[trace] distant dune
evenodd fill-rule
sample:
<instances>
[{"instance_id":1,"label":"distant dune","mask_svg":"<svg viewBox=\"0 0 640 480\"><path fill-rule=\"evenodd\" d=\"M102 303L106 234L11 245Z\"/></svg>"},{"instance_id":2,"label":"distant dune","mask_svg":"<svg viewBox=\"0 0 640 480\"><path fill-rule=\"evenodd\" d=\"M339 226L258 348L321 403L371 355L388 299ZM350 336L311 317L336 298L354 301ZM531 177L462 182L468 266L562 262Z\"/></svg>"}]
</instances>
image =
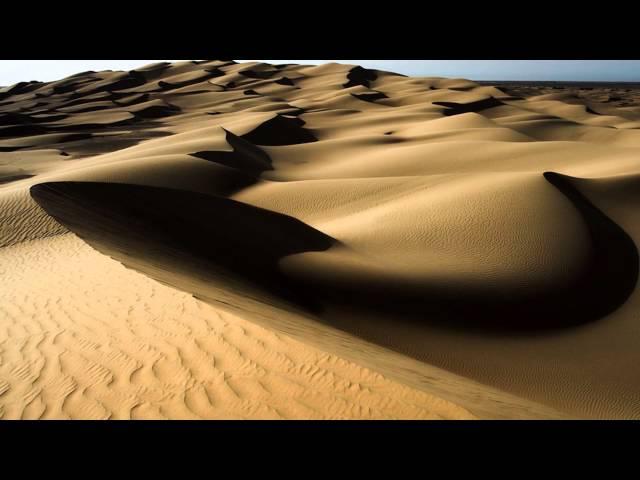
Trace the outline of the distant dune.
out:
<instances>
[{"instance_id":1,"label":"distant dune","mask_svg":"<svg viewBox=\"0 0 640 480\"><path fill-rule=\"evenodd\" d=\"M84 72L56 82L19 84L0 89L0 267L5 285L0 298L0 412L7 418L633 418L640 416L640 385L634 365L640 360L638 265L640 183L640 90L519 85L481 85L464 79L416 78L339 63L314 66L208 61L149 65L130 72Z\"/></svg>"}]
</instances>

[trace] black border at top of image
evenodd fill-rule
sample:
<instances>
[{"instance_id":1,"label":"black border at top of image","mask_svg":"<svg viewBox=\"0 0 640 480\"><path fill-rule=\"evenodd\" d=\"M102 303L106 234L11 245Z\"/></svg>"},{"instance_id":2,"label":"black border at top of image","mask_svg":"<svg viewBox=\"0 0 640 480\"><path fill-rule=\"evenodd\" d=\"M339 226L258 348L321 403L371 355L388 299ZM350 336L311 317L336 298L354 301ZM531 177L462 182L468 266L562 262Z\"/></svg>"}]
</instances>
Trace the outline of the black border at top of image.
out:
<instances>
[{"instance_id":1,"label":"black border at top of image","mask_svg":"<svg viewBox=\"0 0 640 480\"><path fill-rule=\"evenodd\" d=\"M420 60L511 59L640 59L635 16L622 11L600 12L586 6L575 8L558 4L441 3L415 4L331 4L327 3L269 4L180 4L148 6L129 3L121 8L111 4L98 4L91 9L57 5L47 9L14 2L3 7L3 26L0 30L0 59L54 59L58 60L115 59L306 59Z\"/></svg>"}]
</instances>

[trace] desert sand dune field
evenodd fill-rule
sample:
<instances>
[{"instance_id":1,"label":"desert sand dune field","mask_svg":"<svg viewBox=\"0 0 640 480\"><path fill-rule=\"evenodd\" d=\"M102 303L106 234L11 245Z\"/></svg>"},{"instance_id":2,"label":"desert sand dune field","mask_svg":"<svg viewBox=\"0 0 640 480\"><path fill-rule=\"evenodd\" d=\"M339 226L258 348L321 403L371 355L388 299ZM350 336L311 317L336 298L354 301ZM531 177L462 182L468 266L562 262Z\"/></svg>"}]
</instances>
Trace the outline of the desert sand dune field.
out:
<instances>
[{"instance_id":1,"label":"desert sand dune field","mask_svg":"<svg viewBox=\"0 0 640 480\"><path fill-rule=\"evenodd\" d=\"M637 288L640 196L640 90L636 87L489 85L462 79L415 77L335 63L316 66L217 61L156 63L131 71L83 72L55 82L25 82L0 89L0 410L1 418L456 418L640 418L640 348L640 295Z\"/></svg>"}]
</instances>

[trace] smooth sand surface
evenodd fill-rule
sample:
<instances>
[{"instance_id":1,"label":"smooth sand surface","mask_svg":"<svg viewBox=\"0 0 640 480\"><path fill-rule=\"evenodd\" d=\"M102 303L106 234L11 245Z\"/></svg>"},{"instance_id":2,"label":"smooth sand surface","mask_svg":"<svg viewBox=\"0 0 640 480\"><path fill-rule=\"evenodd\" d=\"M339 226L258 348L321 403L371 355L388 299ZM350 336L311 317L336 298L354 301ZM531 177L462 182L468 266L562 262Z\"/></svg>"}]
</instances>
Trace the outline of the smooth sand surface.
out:
<instances>
[{"instance_id":1,"label":"smooth sand surface","mask_svg":"<svg viewBox=\"0 0 640 480\"><path fill-rule=\"evenodd\" d=\"M0 90L0 241L6 285L2 299L2 405L5 416L99 417L366 418L566 418L637 418L640 413L640 385L633 365L640 359L638 321L637 185L640 147L640 107L614 104L603 96L504 90L462 79L415 78L348 65L290 66L213 61L152 65L129 72L85 72L57 82L20 84ZM321 381L313 373L291 376L315 355L341 365L338 375L360 386L377 378L376 393L366 398L345 396L335 380ZM286 387L260 389L261 383L291 381L333 400L305 407L284 409ZM283 338L266 350L292 358L294 367L262 359L259 347L270 338ZM258 364L239 382L233 352ZM249 331L256 342L225 341L225 328ZM85 254L90 270L78 285L73 258ZM228 386L245 389L239 398L212 400ZM70 332L63 347L55 347L56 329ZM84 375L83 360L95 365L95 375ZM84 340L95 346L91 358L82 352ZM117 395L128 398L124 407L113 404ZM146 374L132 375L131 364Z\"/></svg>"}]
</instances>

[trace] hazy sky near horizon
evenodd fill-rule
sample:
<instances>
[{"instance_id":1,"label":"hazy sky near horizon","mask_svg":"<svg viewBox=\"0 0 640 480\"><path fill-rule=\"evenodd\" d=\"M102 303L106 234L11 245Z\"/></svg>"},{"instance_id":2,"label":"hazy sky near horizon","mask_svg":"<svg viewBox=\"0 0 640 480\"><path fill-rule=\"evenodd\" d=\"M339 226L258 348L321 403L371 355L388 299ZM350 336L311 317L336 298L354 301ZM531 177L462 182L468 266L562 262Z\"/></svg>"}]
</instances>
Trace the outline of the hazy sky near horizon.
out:
<instances>
[{"instance_id":1,"label":"hazy sky near horizon","mask_svg":"<svg viewBox=\"0 0 640 480\"><path fill-rule=\"evenodd\" d=\"M294 63L317 64L336 61L340 63L357 64L370 68L392 71L414 76L431 76L460 77L475 80L527 80L590 81L613 81L640 82L640 60L259 60L271 63ZM0 86L7 86L22 81L54 81L82 71L93 70L129 70L162 60L0 60Z\"/></svg>"}]
</instances>

